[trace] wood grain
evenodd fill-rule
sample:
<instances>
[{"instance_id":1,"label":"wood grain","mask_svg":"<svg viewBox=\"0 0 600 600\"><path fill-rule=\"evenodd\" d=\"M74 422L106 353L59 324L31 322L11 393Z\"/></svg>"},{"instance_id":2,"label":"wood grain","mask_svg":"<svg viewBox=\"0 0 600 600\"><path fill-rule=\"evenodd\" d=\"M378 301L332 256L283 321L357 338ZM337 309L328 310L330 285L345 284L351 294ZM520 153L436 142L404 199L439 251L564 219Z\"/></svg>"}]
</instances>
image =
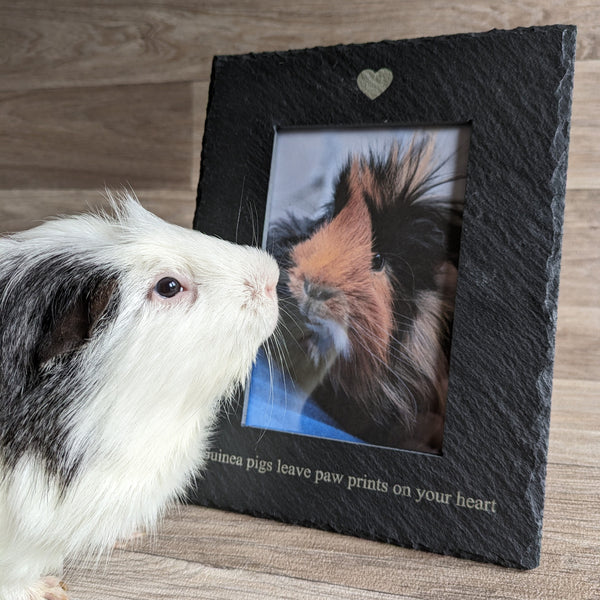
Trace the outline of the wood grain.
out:
<instances>
[{"instance_id":1,"label":"wood grain","mask_svg":"<svg viewBox=\"0 0 600 600\"><path fill-rule=\"evenodd\" d=\"M598 165L600 161L600 146L598 142L600 134L600 103L598 93L598 84L600 80L600 60L577 61L575 65L575 72L573 96L572 117L567 184L568 189L599 189Z\"/></svg>"},{"instance_id":2,"label":"wood grain","mask_svg":"<svg viewBox=\"0 0 600 600\"><path fill-rule=\"evenodd\" d=\"M137 188L154 188L191 187L193 143L192 88L188 83L163 84L44 90L0 93L0 188L98 188L128 184Z\"/></svg>"},{"instance_id":3,"label":"wood grain","mask_svg":"<svg viewBox=\"0 0 600 600\"><path fill-rule=\"evenodd\" d=\"M202 135L208 95L208 83L203 80L190 83L167 83L71 88L54 90L38 89L15 92L0 92L0 188L90 188L129 183L137 188L184 187L191 189L197 185ZM567 186L569 190L600 189L600 182L597 172L600 161L600 109L597 90L600 79L600 60L578 62L576 66Z\"/></svg>"},{"instance_id":4,"label":"wood grain","mask_svg":"<svg viewBox=\"0 0 600 600\"><path fill-rule=\"evenodd\" d=\"M156 534L121 544L110 557L70 564L67 575L74 599L303 599L568 600L600 599L600 278L599 273L600 165L600 0L532 0L527 3L474 1L332 0L328 3L306 0L285 4L277 0L186 0L139 3L128 0L109 0L92 4L79 0L24 0L0 6L0 231L25 229L57 213L71 214L103 205L102 188L130 184L145 205L169 221L188 227L192 220L212 55L415 37L563 22L579 25L565 219L545 513L541 565L533 571L521 572L205 508L185 506L171 512Z\"/></svg>"},{"instance_id":5,"label":"wood grain","mask_svg":"<svg viewBox=\"0 0 600 600\"><path fill-rule=\"evenodd\" d=\"M180 0L176 3L142 3L114 0L91 4L76 0L49 4L44 0L3 3L0 9L0 21L4 22L0 54L5 57L0 72L0 86L5 90L178 81L208 81L212 55L250 52L417 37L560 23L579 25L578 59L600 58L600 9L596 3L583 0L516 3L506 0L494 3L462 1L450 3L439 0L421 2L382 0L366 3L361 0L348 0L326 3L315 0L301 0L285 4L277 0L231 0L226 3L215 0Z\"/></svg>"},{"instance_id":6,"label":"wood grain","mask_svg":"<svg viewBox=\"0 0 600 600\"><path fill-rule=\"evenodd\" d=\"M72 215L92 210L108 208L104 187L91 190L50 190L46 189L8 190L0 190L0 232L17 232L40 224L45 220L58 215ZM135 195L144 206L165 220L184 227L191 228L195 207L195 190L156 190L134 189ZM108 189L119 190L119 185Z\"/></svg>"},{"instance_id":7,"label":"wood grain","mask_svg":"<svg viewBox=\"0 0 600 600\"><path fill-rule=\"evenodd\" d=\"M556 510L547 512L544 533L544 552L541 566L536 570L525 572L363 540L222 511L190 506L182 507L164 525L156 536L139 539L125 546L128 552L166 557L176 561L198 563L215 569L262 573L337 585L345 589L384 593L395 598L447 599L466 600L498 598L520 600L539 598L539 589L552 591L552 598L592 598L599 587L595 569L580 568L579 561L592 567L598 567L600 525L591 518L580 526L574 525L568 534L559 524L571 502L582 503L589 508L594 502L594 490L599 481L586 481L587 472L558 466L549 480L549 500ZM79 579L88 577L78 569L72 571L70 580L75 591ZM236 590L230 598L246 598L243 590ZM265 597L280 598L288 597L282 594ZM570 563L578 564L578 568L570 568ZM586 535L588 526L592 535Z\"/></svg>"},{"instance_id":8,"label":"wood grain","mask_svg":"<svg viewBox=\"0 0 600 600\"><path fill-rule=\"evenodd\" d=\"M106 564L106 570L111 576L101 580L96 579L97 567L81 565L73 574L69 588L76 600L118 600L131 598L133 589L145 599L210 600L230 600L237 597L246 600L283 599L292 600L320 599L325 600L385 600L389 595L361 589L305 580L283 575L270 575L246 569L215 568L197 563L146 554L142 555L117 550ZM409 600L416 597L402 595L393 597Z\"/></svg>"},{"instance_id":9,"label":"wood grain","mask_svg":"<svg viewBox=\"0 0 600 600\"><path fill-rule=\"evenodd\" d=\"M600 337L600 307L586 307L559 305L558 318L556 358L554 372L556 377L580 379L585 380L599 380L600 376L597 367L600 363L600 345L598 341Z\"/></svg>"},{"instance_id":10,"label":"wood grain","mask_svg":"<svg viewBox=\"0 0 600 600\"><path fill-rule=\"evenodd\" d=\"M600 306L600 279L597 272L600 259L600 191L568 191L566 199L559 298L561 304L594 307Z\"/></svg>"}]
</instances>

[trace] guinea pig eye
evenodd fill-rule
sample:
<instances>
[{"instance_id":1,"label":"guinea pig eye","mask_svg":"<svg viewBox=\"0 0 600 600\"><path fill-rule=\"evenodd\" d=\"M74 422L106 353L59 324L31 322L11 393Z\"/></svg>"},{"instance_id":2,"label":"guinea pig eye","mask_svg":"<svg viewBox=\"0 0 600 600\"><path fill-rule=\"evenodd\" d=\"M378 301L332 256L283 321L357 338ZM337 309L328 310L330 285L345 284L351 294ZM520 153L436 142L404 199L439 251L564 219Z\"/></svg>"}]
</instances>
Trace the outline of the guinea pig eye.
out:
<instances>
[{"instance_id":1,"label":"guinea pig eye","mask_svg":"<svg viewBox=\"0 0 600 600\"><path fill-rule=\"evenodd\" d=\"M380 271L384 268L385 264L385 259L382 254L378 253L377 253L373 255L371 267L373 271Z\"/></svg>"},{"instance_id":2,"label":"guinea pig eye","mask_svg":"<svg viewBox=\"0 0 600 600\"><path fill-rule=\"evenodd\" d=\"M156 293L162 297L167 298L172 298L183 290L183 288L178 280L172 277L164 277L158 281L155 287Z\"/></svg>"}]
</instances>

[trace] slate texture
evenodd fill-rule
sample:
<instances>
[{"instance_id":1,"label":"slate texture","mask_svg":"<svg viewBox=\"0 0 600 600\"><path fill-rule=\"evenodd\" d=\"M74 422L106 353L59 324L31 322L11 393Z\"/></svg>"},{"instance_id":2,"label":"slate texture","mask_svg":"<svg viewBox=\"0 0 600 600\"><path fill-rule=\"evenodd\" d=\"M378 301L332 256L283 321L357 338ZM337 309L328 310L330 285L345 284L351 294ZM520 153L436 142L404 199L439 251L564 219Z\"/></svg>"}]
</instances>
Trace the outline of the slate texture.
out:
<instances>
[{"instance_id":1,"label":"slate texture","mask_svg":"<svg viewBox=\"0 0 600 600\"><path fill-rule=\"evenodd\" d=\"M474 34L239 56L219 56L214 59L194 228L242 243L252 243L264 220L274 131L281 127L328 127L381 124L408 125L471 124L471 134L443 455L432 456L241 427L242 399L221 423L208 469L190 494L194 502L517 568L534 568L539 562L549 421L576 30L574 26L553 26ZM391 69L392 84L373 100L360 91L356 79L361 70ZM315 483L316 471L343 474L343 483ZM380 482L377 489L348 488L351 476ZM282 471L283 464L311 469L290 474ZM265 461L263 474L249 465L248 459ZM240 457L242 467L232 463L231 457Z\"/></svg>"}]
</instances>

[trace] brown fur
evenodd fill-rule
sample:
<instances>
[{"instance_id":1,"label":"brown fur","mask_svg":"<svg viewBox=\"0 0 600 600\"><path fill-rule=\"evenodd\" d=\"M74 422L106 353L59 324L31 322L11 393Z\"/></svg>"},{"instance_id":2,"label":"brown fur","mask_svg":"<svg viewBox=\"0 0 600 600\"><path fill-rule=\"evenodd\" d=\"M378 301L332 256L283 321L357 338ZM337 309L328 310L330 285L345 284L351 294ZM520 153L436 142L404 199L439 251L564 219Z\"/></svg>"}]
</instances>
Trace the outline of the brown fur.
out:
<instances>
[{"instance_id":1,"label":"brown fur","mask_svg":"<svg viewBox=\"0 0 600 600\"><path fill-rule=\"evenodd\" d=\"M368 211L359 194L352 196L349 202L334 220L320 228L312 237L295 247L292 253L293 267L289 270L290 288L295 297L301 301L304 282L309 281L314 284L339 291L348 303L341 303L338 295L324 302L324 316L334 319L348 328L353 347L365 346L365 352L355 354L353 360L357 362L355 376L360 377L362 386L369 385L369 381L379 370L379 363L387 361L388 343L393 327L392 302L392 288L384 273L374 273L371 269L371 225Z\"/></svg>"}]
</instances>

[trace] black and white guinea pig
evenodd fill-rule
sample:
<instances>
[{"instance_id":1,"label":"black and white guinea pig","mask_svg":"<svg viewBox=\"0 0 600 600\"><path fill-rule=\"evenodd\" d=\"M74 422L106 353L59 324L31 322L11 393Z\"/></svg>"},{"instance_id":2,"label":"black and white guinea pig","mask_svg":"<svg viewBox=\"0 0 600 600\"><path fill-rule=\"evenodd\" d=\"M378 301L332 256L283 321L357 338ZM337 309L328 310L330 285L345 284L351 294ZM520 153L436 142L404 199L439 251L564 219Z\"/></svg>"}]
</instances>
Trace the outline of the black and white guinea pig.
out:
<instances>
[{"instance_id":1,"label":"black and white guinea pig","mask_svg":"<svg viewBox=\"0 0 600 600\"><path fill-rule=\"evenodd\" d=\"M274 330L278 317L276 286L280 270L266 251L237 245L167 223L146 211L131 196L114 203L114 215L84 215L51 221L25 232L0 239L0 599L5 600L32 600L67 597L59 583L63 560L68 556L100 552L141 527L151 527L170 502L183 492L193 473L203 464L208 437L221 399L230 395L247 377L258 348Z\"/></svg>"},{"instance_id":2,"label":"black and white guinea pig","mask_svg":"<svg viewBox=\"0 0 600 600\"><path fill-rule=\"evenodd\" d=\"M446 161L437 159L435 136L416 136L406 145L393 144L387 151L351 156L340 171L326 213L315 220L299 219L292 214L275 222L269 232L269 245L282 268L279 290L291 375L342 429L369 443L438 453L441 447L448 377L448 365L462 219L462 201L436 193L440 185L460 178L454 175L443 176Z\"/></svg>"}]
</instances>

